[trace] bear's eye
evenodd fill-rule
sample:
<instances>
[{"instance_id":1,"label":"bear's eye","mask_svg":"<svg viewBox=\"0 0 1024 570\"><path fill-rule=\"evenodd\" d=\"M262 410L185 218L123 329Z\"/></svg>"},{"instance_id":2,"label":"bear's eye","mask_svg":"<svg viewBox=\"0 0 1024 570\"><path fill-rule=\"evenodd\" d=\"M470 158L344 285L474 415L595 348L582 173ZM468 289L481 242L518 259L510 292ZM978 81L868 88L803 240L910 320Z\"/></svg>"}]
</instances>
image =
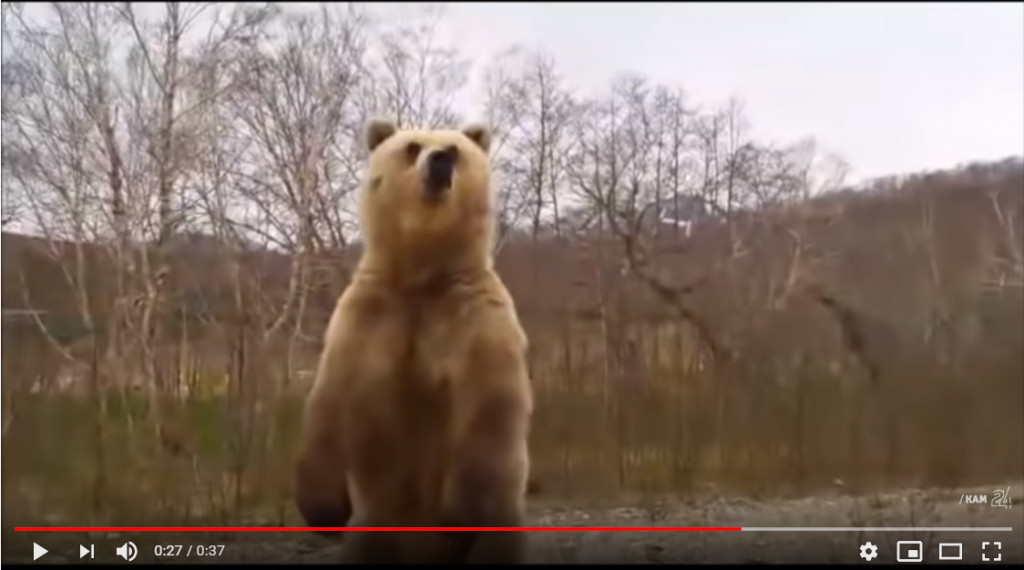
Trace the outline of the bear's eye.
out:
<instances>
[{"instance_id":1,"label":"bear's eye","mask_svg":"<svg viewBox=\"0 0 1024 570\"><path fill-rule=\"evenodd\" d=\"M407 157L410 161L414 161L418 156L422 150L422 146L416 142L411 142L406 145L405 152Z\"/></svg>"},{"instance_id":2,"label":"bear's eye","mask_svg":"<svg viewBox=\"0 0 1024 570\"><path fill-rule=\"evenodd\" d=\"M459 155L459 150L458 146L453 144L446 147L445 152L454 159L458 159Z\"/></svg>"}]
</instances>

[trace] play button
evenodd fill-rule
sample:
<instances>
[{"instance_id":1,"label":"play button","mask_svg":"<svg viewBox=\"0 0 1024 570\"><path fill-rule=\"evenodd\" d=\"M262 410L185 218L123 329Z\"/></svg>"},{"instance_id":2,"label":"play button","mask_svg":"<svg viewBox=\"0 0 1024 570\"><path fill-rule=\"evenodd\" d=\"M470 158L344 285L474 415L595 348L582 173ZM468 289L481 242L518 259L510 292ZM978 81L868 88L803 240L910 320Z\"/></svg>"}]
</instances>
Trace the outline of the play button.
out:
<instances>
[{"instance_id":1,"label":"play button","mask_svg":"<svg viewBox=\"0 0 1024 570\"><path fill-rule=\"evenodd\" d=\"M33 543L33 560L37 560L44 555L48 553L48 550L41 546L36 543Z\"/></svg>"}]
</instances>

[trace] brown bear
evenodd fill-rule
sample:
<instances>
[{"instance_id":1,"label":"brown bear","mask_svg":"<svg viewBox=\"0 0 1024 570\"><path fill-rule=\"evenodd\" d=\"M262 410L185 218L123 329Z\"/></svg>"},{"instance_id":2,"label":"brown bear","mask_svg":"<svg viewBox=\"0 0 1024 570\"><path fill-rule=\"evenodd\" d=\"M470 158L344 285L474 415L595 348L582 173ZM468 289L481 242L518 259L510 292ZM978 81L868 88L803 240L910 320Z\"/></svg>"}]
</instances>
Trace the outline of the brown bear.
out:
<instances>
[{"instance_id":1,"label":"brown bear","mask_svg":"<svg viewBox=\"0 0 1024 570\"><path fill-rule=\"evenodd\" d=\"M511 297L493 267L492 246L494 223L489 152L490 130L473 125L462 130L400 130L392 123L377 120L368 126L369 166L361 197L360 220L365 248L350 283L338 301L328 325L315 381L306 403L297 463L296 498L299 511L310 526L395 527L518 527L523 525L529 466L527 437L534 402L525 359L527 341ZM349 562L519 563L525 559L524 531L407 531L344 531L345 559Z\"/></svg>"}]
</instances>

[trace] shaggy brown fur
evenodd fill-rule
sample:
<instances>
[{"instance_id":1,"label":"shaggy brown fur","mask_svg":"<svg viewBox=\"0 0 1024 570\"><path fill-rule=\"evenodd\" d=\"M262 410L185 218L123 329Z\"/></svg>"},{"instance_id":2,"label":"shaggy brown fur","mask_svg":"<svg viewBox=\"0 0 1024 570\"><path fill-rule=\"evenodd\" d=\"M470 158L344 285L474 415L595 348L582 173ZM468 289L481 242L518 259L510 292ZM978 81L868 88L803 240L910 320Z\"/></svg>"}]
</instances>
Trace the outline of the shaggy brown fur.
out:
<instances>
[{"instance_id":1,"label":"shaggy brown fur","mask_svg":"<svg viewBox=\"0 0 1024 570\"><path fill-rule=\"evenodd\" d=\"M400 131L390 123L376 121L368 129L367 142L371 152L368 176L363 192L361 219L366 248L352 281L339 300L329 324L317 376L307 403L297 469L297 505L312 526L521 526L529 468L527 438L533 403L525 362L527 340L517 318L514 303L493 268L491 252L493 228L488 129L474 126L460 131ZM524 556L523 532L370 532L346 531L346 559L351 562L519 562Z\"/></svg>"}]
</instances>

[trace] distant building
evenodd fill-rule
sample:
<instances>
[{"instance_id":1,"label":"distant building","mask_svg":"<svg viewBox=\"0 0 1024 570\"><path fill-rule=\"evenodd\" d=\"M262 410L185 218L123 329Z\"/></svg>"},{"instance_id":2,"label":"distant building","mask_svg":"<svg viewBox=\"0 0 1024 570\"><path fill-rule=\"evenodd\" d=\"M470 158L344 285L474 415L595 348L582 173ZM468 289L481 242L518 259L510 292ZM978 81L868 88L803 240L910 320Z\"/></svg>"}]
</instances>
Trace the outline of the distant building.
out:
<instances>
[{"instance_id":1,"label":"distant building","mask_svg":"<svg viewBox=\"0 0 1024 570\"><path fill-rule=\"evenodd\" d=\"M665 227L679 228L686 238L690 237L695 223L710 216L712 212L703 197L691 195L679 195L675 197L669 196L662 200L659 208L653 206L649 209L643 224L648 227L656 225L659 233L665 231Z\"/></svg>"}]
</instances>

